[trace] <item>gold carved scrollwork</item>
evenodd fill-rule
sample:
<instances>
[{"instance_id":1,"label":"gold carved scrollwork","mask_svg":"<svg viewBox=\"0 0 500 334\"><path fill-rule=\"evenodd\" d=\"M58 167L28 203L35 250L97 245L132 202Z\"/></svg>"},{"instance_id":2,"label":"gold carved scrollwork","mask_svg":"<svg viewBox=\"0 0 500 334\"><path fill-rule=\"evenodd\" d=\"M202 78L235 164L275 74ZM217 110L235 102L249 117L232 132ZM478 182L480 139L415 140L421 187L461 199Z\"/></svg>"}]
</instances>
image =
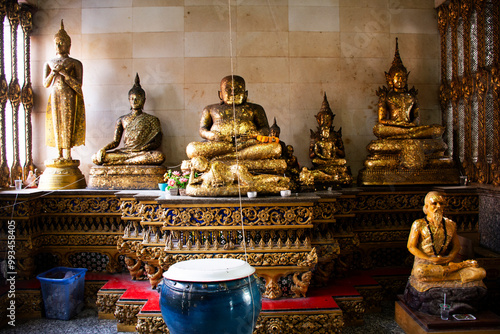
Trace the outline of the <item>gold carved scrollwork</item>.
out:
<instances>
[{"instance_id":1,"label":"gold carved scrollwork","mask_svg":"<svg viewBox=\"0 0 500 334\"><path fill-rule=\"evenodd\" d=\"M447 196L446 207L447 212L477 212L479 211L479 197L470 195L468 196Z\"/></svg>"},{"instance_id":2,"label":"gold carved scrollwork","mask_svg":"<svg viewBox=\"0 0 500 334\"><path fill-rule=\"evenodd\" d=\"M137 321L137 315L142 307L143 305L126 304L124 305L116 305L116 307L114 313L115 318L117 319L120 324L129 325L136 325Z\"/></svg>"},{"instance_id":3,"label":"gold carved scrollwork","mask_svg":"<svg viewBox=\"0 0 500 334\"><path fill-rule=\"evenodd\" d=\"M115 310L116 304L116 303L123 293L98 293L96 303L98 310L99 313L108 314L113 314Z\"/></svg>"},{"instance_id":4,"label":"gold carved scrollwork","mask_svg":"<svg viewBox=\"0 0 500 334\"><path fill-rule=\"evenodd\" d=\"M315 248L308 252L290 252L268 253L247 253L249 254L240 253L222 254L224 253L214 254L169 254L159 252L158 254L165 254L163 257L155 258L159 260L160 264L165 271L165 267L178 262L194 259L213 258L232 258L244 260L253 266L273 266L277 267L284 266L294 266L306 268L314 266L318 260L316 250ZM154 258L151 257L148 259L152 260Z\"/></svg>"},{"instance_id":5,"label":"gold carved scrollwork","mask_svg":"<svg viewBox=\"0 0 500 334\"><path fill-rule=\"evenodd\" d=\"M167 208L164 210L161 218L164 222L164 227L197 226L241 226L241 216L239 208L221 208L199 207L197 208ZM265 226L282 225L305 225L310 223L312 219L312 208L306 207L245 207L243 210L244 224L247 226L267 225Z\"/></svg>"},{"instance_id":6,"label":"gold carved scrollwork","mask_svg":"<svg viewBox=\"0 0 500 334\"><path fill-rule=\"evenodd\" d=\"M314 207L314 219L317 220L333 220L335 215L338 211L339 208L337 206L335 202L318 202Z\"/></svg>"},{"instance_id":7,"label":"gold carved scrollwork","mask_svg":"<svg viewBox=\"0 0 500 334\"><path fill-rule=\"evenodd\" d=\"M65 214L72 213L72 214L79 213L107 213L111 214L114 213L118 214L120 211L119 201L115 198L109 197L94 197L90 198L80 197L66 197L62 198L58 197L48 198L47 197L43 199L43 206L47 213Z\"/></svg>"},{"instance_id":8,"label":"gold carved scrollwork","mask_svg":"<svg viewBox=\"0 0 500 334\"><path fill-rule=\"evenodd\" d=\"M272 333L301 334L305 333L312 334L330 334L341 333L344 325L344 322L341 315L331 313L333 314L313 314L311 315L305 314L274 316L269 317L261 315L258 320L253 334L267 334Z\"/></svg>"},{"instance_id":9,"label":"gold carved scrollwork","mask_svg":"<svg viewBox=\"0 0 500 334\"><path fill-rule=\"evenodd\" d=\"M385 194L378 194L363 196L358 196L357 210L361 211L366 210L374 211L375 210L412 210L410 209L420 210L423 203L423 198L424 194L415 194L393 194L389 195Z\"/></svg>"},{"instance_id":10,"label":"gold carved scrollwork","mask_svg":"<svg viewBox=\"0 0 500 334\"><path fill-rule=\"evenodd\" d=\"M134 200L121 200L120 203L120 209L123 218L136 218L140 217L140 206L138 202Z\"/></svg>"},{"instance_id":11,"label":"gold carved scrollwork","mask_svg":"<svg viewBox=\"0 0 500 334\"><path fill-rule=\"evenodd\" d=\"M158 204L142 204L144 203L140 204L139 212L139 216L142 217L142 221L149 222L157 222L161 221L162 215L161 216L160 205Z\"/></svg>"},{"instance_id":12,"label":"gold carved scrollwork","mask_svg":"<svg viewBox=\"0 0 500 334\"><path fill-rule=\"evenodd\" d=\"M146 318L139 318L136 327L137 332L140 334L154 334L159 333L166 334L170 333L162 317L150 317Z\"/></svg>"}]
</instances>

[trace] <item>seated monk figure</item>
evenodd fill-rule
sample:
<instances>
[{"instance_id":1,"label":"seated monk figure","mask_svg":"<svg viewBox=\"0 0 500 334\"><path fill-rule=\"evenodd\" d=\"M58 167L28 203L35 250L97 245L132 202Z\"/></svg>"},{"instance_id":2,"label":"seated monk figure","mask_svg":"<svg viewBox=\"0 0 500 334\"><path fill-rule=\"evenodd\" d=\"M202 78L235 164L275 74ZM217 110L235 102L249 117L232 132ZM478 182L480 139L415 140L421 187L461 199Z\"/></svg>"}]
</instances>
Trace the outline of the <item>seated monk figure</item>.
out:
<instances>
[{"instance_id":1,"label":"seated monk figure","mask_svg":"<svg viewBox=\"0 0 500 334\"><path fill-rule=\"evenodd\" d=\"M201 142L191 142L186 149L188 158L204 157L210 160L230 160L234 159L247 160L253 160L279 158L281 154L281 145L277 142L268 142L269 126L266 114L262 106L247 101L248 91L245 90L245 80L239 76L226 76L221 80L219 95L221 102L207 106L202 113L199 132L201 137L207 141Z\"/></svg>"},{"instance_id":2,"label":"seated monk figure","mask_svg":"<svg viewBox=\"0 0 500 334\"><path fill-rule=\"evenodd\" d=\"M146 93L141 87L138 74L136 74L135 83L133 87L128 94L131 108L131 112L118 118L116 122L114 137L113 141L102 148L98 152L92 156L92 161L97 165L161 165L165 159L163 153L157 150L161 144L162 134L160 122L158 118L142 111L146 100ZM123 137L123 147L115 150L119 145Z\"/></svg>"},{"instance_id":3,"label":"seated monk figure","mask_svg":"<svg viewBox=\"0 0 500 334\"><path fill-rule=\"evenodd\" d=\"M439 314L439 303L443 303L443 294L447 292L447 303L452 305L452 311L454 306L463 308L455 312L471 312L476 308L479 301L486 293L486 288L482 280L486 275L486 271L478 266L476 260L469 260L458 262L453 262L461 248L457 232L456 223L442 216L445 204L443 196L437 192L430 192L426 195L423 210L426 217L416 220L412 225L407 246L409 251L415 256L412 272L405 293L405 300L411 307L426 313Z\"/></svg>"}]
</instances>

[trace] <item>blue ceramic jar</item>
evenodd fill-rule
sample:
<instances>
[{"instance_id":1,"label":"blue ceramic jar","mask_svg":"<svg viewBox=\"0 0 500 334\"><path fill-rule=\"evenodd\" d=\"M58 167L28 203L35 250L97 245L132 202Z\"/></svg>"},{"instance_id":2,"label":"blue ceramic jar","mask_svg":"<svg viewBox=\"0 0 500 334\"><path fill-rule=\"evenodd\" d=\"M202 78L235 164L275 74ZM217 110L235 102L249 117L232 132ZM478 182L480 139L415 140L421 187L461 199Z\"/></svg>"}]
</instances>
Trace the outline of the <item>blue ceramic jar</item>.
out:
<instances>
[{"instance_id":1,"label":"blue ceramic jar","mask_svg":"<svg viewBox=\"0 0 500 334\"><path fill-rule=\"evenodd\" d=\"M252 273L256 270L243 261L234 259L201 259L180 262L174 265L165 273L161 286L160 306L163 318L171 334L201 334L212 333L251 334L254 330L256 321L261 309L261 297L259 279Z\"/></svg>"}]
</instances>

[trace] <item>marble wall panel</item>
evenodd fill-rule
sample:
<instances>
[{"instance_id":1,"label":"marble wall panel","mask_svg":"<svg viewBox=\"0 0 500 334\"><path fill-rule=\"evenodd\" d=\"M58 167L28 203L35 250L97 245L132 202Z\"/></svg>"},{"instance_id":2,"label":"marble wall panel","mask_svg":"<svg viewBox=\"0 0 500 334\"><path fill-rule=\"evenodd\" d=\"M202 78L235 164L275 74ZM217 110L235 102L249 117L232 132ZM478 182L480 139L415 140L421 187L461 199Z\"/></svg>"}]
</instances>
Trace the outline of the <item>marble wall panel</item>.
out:
<instances>
[{"instance_id":1,"label":"marble wall panel","mask_svg":"<svg viewBox=\"0 0 500 334\"><path fill-rule=\"evenodd\" d=\"M339 31L340 23L339 8L334 6L291 6L289 9L289 31L321 31L334 32Z\"/></svg>"},{"instance_id":2,"label":"marble wall panel","mask_svg":"<svg viewBox=\"0 0 500 334\"><path fill-rule=\"evenodd\" d=\"M332 57L336 58L340 57L341 48L340 47L340 32L306 32L299 31L295 32L289 32L288 36L289 42L289 57Z\"/></svg>"},{"instance_id":3,"label":"marble wall panel","mask_svg":"<svg viewBox=\"0 0 500 334\"><path fill-rule=\"evenodd\" d=\"M173 57L184 57L184 50L185 46L184 39L184 32L158 32L154 33L133 33L133 58L150 58L152 62L156 62L159 59Z\"/></svg>"}]
</instances>

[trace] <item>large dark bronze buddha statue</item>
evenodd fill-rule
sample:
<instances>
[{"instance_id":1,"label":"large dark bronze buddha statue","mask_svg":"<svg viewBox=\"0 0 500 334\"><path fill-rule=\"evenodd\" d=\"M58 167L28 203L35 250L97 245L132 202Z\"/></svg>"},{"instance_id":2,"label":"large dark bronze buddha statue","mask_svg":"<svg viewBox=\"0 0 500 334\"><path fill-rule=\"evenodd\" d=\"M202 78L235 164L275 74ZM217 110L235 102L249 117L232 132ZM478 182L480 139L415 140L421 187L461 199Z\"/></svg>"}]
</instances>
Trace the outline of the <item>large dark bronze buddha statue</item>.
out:
<instances>
[{"instance_id":1,"label":"large dark bronze buddha statue","mask_svg":"<svg viewBox=\"0 0 500 334\"><path fill-rule=\"evenodd\" d=\"M165 159L164 155L159 149L162 138L162 131L160 121L156 116L148 114L143 111L146 100L146 93L140 84L139 74L136 74L134 85L128 94L131 111L117 119L115 126L113 140L102 148L92 156L92 160L97 166L92 167L89 174L89 188L102 189L157 189L157 184L163 181L163 176L166 171L165 167L161 166Z\"/></svg>"},{"instance_id":2,"label":"large dark bronze buddha statue","mask_svg":"<svg viewBox=\"0 0 500 334\"><path fill-rule=\"evenodd\" d=\"M158 118L143 111L146 99L146 94L140 84L140 78L136 73L135 84L128 94L131 108L131 112L118 118L115 128L113 141L102 148L91 158L96 165L160 165L164 162L165 158L162 152L157 151L161 144L162 134L161 125ZM119 145L123 138L123 147L116 149Z\"/></svg>"},{"instance_id":3,"label":"large dark bronze buddha statue","mask_svg":"<svg viewBox=\"0 0 500 334\"><path fill-rule=\"evenodd\" d=\"M409 90L407 83L409 73L403 64L399 54L398 44L396 38L396 50L390 71L385 73L388 87L383 86L376 92L379 98L378 105L378 123L373 127L373 132L377 139L370 142L367 148L370 154L364 162L365 168L360 171L359 180L360 185L425 184L456 184L459 180L458 170L454 166L453 160L445 155L447 146L441 137L445 129L440 125L420 125L420 113L417 96L418 91L413 87Z\"/></svg>"},{"instance_id":4,"label":"large dark bronze buddha statue","mask_svg":"<svg viewBox=\"0 0 500 334\"><path fill-rule=\"evenodd\" d=\"M262 106L247 101L248 92L246 91L244 78L237 76L226 76L221 80L219 95L220 103L209 105L203 109L200 124L200 135L205 141L190 143L186 149L187 156L191 159L183 162L182 169L200 174L199 178L191 177L190 182L186 189L188 196L228 196L239 195L238 187L242 185L237 183L238 175L244 180L244 190L273 194L289 188L289 179L283 176L287 166L286 161L281 159L282 149L278 139L273 137L269 136L269 126L266 114Z\"/></svg>"}]
</instances>

